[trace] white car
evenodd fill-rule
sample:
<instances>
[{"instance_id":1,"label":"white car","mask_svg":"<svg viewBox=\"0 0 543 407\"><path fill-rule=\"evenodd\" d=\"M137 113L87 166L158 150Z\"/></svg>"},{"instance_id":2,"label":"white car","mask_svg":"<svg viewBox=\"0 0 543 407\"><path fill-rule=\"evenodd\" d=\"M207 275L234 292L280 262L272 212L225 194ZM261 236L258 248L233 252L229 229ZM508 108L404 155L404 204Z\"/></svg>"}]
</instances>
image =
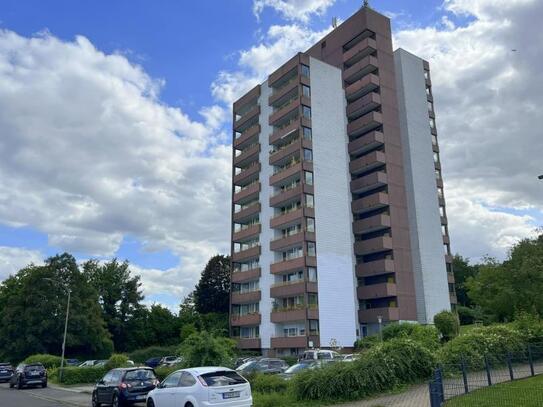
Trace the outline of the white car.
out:
<instances>
[{"instance_id":1,"label":"white car","mask_svg":"<svg viewBox=\"0 0 543 407\"><path fill-rule=\"evenodd\" d=\"M299 360L301 361L312 360L343 360L342 355L337 352L329 350L323 350L318 349L314 350L309 350L304 352L301 356Z\"/></svg>"},{"instance_id":2,"label":"white car","mask_svg":"<svg viewBox=\"0 0 543 407\"><path fill-rule=\"evenodd\" d=\"M205 407L209 406L240 407L251 407L253 403L250 385L247 380L231 369L224 367L197 367L195 368L183 369L175 371L165 378L155 389L148 393L146 401L146 407Z\"/></svg>"}]
</instances>

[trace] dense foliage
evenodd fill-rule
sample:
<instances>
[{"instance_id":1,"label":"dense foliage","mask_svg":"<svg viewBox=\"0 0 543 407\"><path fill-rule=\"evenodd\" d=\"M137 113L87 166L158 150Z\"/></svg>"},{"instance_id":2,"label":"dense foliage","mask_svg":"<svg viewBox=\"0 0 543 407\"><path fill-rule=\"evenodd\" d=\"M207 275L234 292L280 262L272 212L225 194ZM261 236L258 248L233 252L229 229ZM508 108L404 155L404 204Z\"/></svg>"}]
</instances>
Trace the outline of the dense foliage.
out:
<instances>
[{"instance_id":1,"label":"dense foliage","mask_svg":"<svg viewBox=\"0 0 543 407\"><path fill-rule=\"evenodd\" d=\"M216 255L210 259L202 273L200 280L196 286L194 293L194 300L197 312L204 314L215 312L216 313L229 313L229 307L230 271L230 261L229 257L221 255Z\"/></svg>"},{"instance_id":2,"label":"dense foliage","mask_svg":"<svg viewBox=\"0 0 543 407\"><path fill-rule=\"evenodd\" d=\"M415 323L395 323L393 324L389 324L382 330L383 340L387 341L391 339L398 338L411 339L421 344L430 350L435 351L440 345L438 330L434 326L428 325L423 325Z\"/></svg>"},{"instance_id":3,"label":"dense foliage","mask_svg":"<svg viewBox=\"0 0 543 407\"><path fill-rule=\"evenodd\" d=\"M459 322L457 314L453 312L447 311L442 311L434 316L434 323L436 328L439 332L443 341L448 341L457 336L459 332Z\"/></svg>"},{"instance_id":4,"label":"dense foliage","mask_svg":"<svg viewBox=\"0 0 543 407\"><path fill-rule=\"evenodd\" d=\"M35 354L37 355L32 355L28 357L23 362L28 364L37 363L41 363L47 369L53 368L60 367L61 363L61 357L53 355L47 354Z\"/></svg>"},{"instance_id":5,"label":"dense foliage","mask_svg":"<svg viewBox=\"0 0 543 407\"><path fill-rule=\"evenodd\" d=\"M87 384L95 383L101 379L107 372L107 368L102 366L103 367L67 367L63 369L62 383L66 385ZM49 380L58 383L59 368L55 368L50 370L49 371Z\"/></svg>"},{"instance_id":6,"label":"dense foliage","mask_svg":"<svg viewBox=\"0 0 543 407\"><path fill-rule=\"evenodd\" d=\"M206 331L193 334L186 339L180 347L179 352L183 359L183 364L187 366L227 366L231 365L235 354L236 344L233 340L223 337L215 336Z\"/></svg>"},{"instance_id":7,"label":"dense foliage","mask_svg":"<svg viewBox=\"0 0 543 407\"><path fill-rule=\"evenodd\" d=\"M174 355L177 353L178 346L158 347L160 346L152 346L146 348L140 349L129 353L129 359L133 360L136 363L143 363L149 359L153 357L162 357Z\"/></svg>"}]
</instances>

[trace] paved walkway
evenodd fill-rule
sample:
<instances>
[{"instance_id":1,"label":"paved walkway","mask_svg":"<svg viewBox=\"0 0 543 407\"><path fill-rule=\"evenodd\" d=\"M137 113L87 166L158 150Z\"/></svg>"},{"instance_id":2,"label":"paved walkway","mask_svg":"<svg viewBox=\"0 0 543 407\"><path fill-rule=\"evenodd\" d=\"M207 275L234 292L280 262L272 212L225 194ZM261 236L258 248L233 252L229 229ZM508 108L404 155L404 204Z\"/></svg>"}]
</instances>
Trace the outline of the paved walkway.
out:
<instances>
[{"instance_id":1,"label":"paved walkway","mask_svg":"<svg viewBox=\"0 0 543 407\"><path fill-rule=\"evenodd\" d=\"M380 396L370 399L343 404L335 405L334 407L430 407L428 384L423 385L416 385L401 393L397 394L392 394Z\"/></svg>"}]
</instances>

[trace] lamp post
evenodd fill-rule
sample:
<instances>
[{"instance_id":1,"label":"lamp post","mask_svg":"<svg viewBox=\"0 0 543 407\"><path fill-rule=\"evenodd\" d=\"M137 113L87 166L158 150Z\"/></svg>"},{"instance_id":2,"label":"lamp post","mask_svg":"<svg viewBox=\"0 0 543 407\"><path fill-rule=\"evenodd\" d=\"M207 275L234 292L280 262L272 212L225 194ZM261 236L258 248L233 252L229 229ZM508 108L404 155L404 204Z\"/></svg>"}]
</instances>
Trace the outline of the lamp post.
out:
<instances>
[{"instance_id":1,"label":"lamp post","mask_svg":"<svg viewBox=\"0 0 543 407\"><path fill-rule=\"evenodd\" d=\"M379 333L380 341L384 340L383 339L382 334L382 317L380 314L378 317L377 315L377 319L379 324Z\"/></svg>"}]
</instances>

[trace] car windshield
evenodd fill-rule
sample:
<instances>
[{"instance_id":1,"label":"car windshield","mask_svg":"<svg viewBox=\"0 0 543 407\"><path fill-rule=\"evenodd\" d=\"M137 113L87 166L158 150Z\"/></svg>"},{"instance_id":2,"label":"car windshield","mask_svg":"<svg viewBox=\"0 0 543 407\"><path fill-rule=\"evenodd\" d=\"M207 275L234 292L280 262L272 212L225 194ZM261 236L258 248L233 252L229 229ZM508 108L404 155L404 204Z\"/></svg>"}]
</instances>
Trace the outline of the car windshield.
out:
<instances>
[{"instance_id":1,"label":"car windshield","mask_svg":"<svg viewBox=\"0 0 543 407\"><path fill-rule=\"evenodd\" d=\"M245 370L252 367L257 367L255 366L257 362L255 361L249 361L245 363L238 367L238 370Z\"/></svg>"},{"instance_id":2,"label":"car windshield","mask_svg":"<svg viewBox=\"0 0 543 407\"><path fill-rule=\"evenodd\" d=\"M290 374L295 373L299 371L310 367L313 364L307 363L298 363L288 368L285 372L285 373Z\"/></svg>"},{"instance_id":3,"label":"car windshield","mask_svg":"<svg viewBox=\"0 0 543 407\"><path fill-rule=\"evenodd\" d=\"M140 369L142 370L138 370L128 371L125 376L125 381L138 381L153 380L156 378L154 373L152 370L148 369Z\"/></svg>"},{"instance_id":4,"label":"car windshield","mask_svg":"<svg viewBox=\"0 0 543 407\"><path fill-rule=\"evenodd\" d=\"M40 364L31 364L26 366L25 365L25 370L41 370L45 368Z\"/></svg>"},{"instance_id":5,"label":"car windshield","mask_svg":"<svg viewBox=\"0 0 543 407\"><path fill-rule=\"evenodd\" d=\"M206 383L209 387L226 386L241 384L246 383L246 380L237 373L233 371L219 371L215 372L207 373L200 376Z\"/></svg>"}]
</instances>

